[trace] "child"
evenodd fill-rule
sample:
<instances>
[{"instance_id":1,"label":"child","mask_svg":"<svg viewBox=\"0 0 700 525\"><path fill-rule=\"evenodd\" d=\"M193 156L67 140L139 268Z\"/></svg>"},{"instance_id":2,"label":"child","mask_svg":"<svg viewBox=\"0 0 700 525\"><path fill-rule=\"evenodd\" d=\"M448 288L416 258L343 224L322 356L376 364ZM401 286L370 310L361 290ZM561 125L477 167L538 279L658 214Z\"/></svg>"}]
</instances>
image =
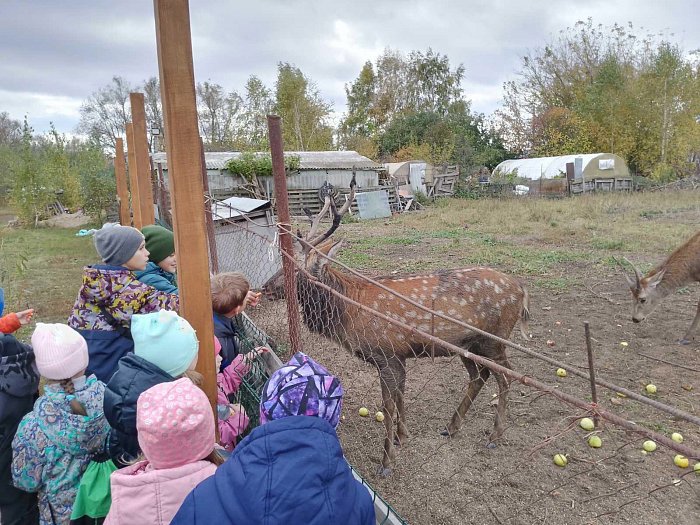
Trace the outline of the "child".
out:
<instances>
[{"instance_id":1,"label":"child","mask_svg":"<svg viewBox=\"0 0 700 525\"><path fill-rule=\"evenodd\" d=\"M4 290L0 287L0 334L11 334L13 333L23 326L29 324L34 312L33 308L15 313L10 313L4 316L2 316L4 309Z\"/></svg>"},{"instance_id":2,"label":"child","mask_svg":"<svg viewBox=\"0 0 700 525\"><path fill-rule=\"evenodd\" d=\"M29 492L38 492L41 525L68 525L81 476L94 455L102 451L109 431L109 426L103 415L104 385L93 376L85 377L88 360L87 342L74 330L65 325L38 323L32 336L37 368L41 376L45 378L44 395L37 400L32 411L22 419L12 444L13 452L12 477L16 487Z\"/></svg>"},{"instance_id":3,"label":"child","mask_svg":"<svg viewBox=\"0 0 700 525\"><path fill-rule=\"evenodd\" d=\"M156 385L142 393L137 402L137 416L138 442L146 459L111 474L112 504L104 525L168 525L188 493L203 480L211 476L223 461L214 450L215 431L213 414L207 396L187 378L182 378L177 381Z\"/></svg>"},{"instance_id":4,"label":"child","mask_svg":"<svg viewBox=\"0 0 700 525\"><path fill-rule=\"evenodd\" d=\"M220 437L219 444L229 452L233 450L239 437L249 425L249 419L242 405L231 403L230 396L238 391L244 377L250 370L252 362L256 357L269 350L264 347L258 347L254 351L244 354L240 354L233 359L232 363L217 374L217 385L218 389L217 404L217 409ZM217 370L221 367L222 361L220 341L215 337L216 364Z\"/></svg>"},{"instance_id":5,"label":"child","mask_svg":"<svg viewBox=\"0 0 700 525\"><path fill-rule=\"evenodd\" d=\"M146 390L157 384L171 382L196 366L199 343L194 330L189 323L174 312L163 310L159 312L143 315L136 314L132 318L131 331L134 343L134 353L127 355L120 360L116 371L106 386L104 407L105 415L112 428L109 440L109 455L118 467L125 466L134 461L140 452L137 434L136 415L138 398Z\"/></svg>"},{"instance_id":6,"label":"child","mask_svg":"<svg viewBox=\"0 0 700 525\"><path fill-rule=\"evenodd\" d=\"M175 253L174 238L173 232L159 225L150 225L142 228L141 230L145 238L145 246L149 254L149 261L144 270L134 273L141 282L164 292L178 294L178 287L176 278L177 262Z\"/></svg>"},{"instance_id":7,"label":"child","mask_svg":"<svg viewBox=\"0 0 700 525\"><path fill-rule=\"evenodd\" d=\"M83 282L67 325L80 332L87 340L90 358L88 370L104 381L108 381L115 370L119 359L134 349L129 333L129 324L133 314L154 312L162 309L178 310L178 296L158 291L136 279L133 271L144 270L148 261L149 252L145 248L144 236L135 228L116 225L106 225L94 234L96 248L104 264L86 267L84 271Z\"/></svg>"},{"instance_id":8,"label":"child","mask_svg":"<svg viewBox=\"0 0 700 525\"><path fill-rule=\"evenodd\" d=\"M243 274L236 272L228 272L215 275L211 281L212 304L214 313L214 333L221 343L222 349L223 366L227 367L240 352L238 342L239 335L233 319L244 310L247 305L254 306L258 304L261 294L250 291L248 281Z\"/></svg>"},{"instance_id":9,"label":"child","mask_svg":"<svg viewBox=\"0 0 700 525\"><path fill-rule=\"evenodd\" d=\"M12 461L12 442L19 424L24 415L30 412L37 395L39 376L36 370L34 353L31 347L21 343L13 336L0 334L0 523L4 525L8 524L21 525L36 525L39 520L36 494L19 490L12 485L11 465Z\"/></svg>"},{"instance_id":10,"label":"child","mask_svg":"<svg viewBox=\"0 0 700 525\"><path fill-rule=\"evenodd\" d=\"M361 483L355 480L345 459L335 430L340 419L343 390L339 380L305 354L297 352L288 364L275 372L263 388L260 404L261 425L244 438L228 459L211 478L204 481L187 496L171 525L202 525L212 523L245 523L249 525L276 523L300 524L373 525L375 521L374 507L369 493Z\"/></svg>"}]
</instances>

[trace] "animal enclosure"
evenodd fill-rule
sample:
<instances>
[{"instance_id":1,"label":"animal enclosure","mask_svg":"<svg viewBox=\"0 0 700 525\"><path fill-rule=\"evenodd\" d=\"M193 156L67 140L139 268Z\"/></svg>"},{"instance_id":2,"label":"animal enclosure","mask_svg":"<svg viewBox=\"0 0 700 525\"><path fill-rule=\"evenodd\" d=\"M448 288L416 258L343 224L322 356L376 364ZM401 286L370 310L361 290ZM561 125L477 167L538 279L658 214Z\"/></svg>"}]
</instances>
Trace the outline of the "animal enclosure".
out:
<instances>
[{"instance_id":1,"label":"animal enclosure","mask_svg":"<svg viewBox=\"0 0 700 525\"><path fill-rule=\"evenodd\" d=\"M487 448L498 401L497 381L489 379L465 416L461 430L449 439L441 435L467 390L468 374L458 356L441 357L438 344L432 357L406 360L404 402L407 435L397 448L390 477L375 475L383 460L384 422L375 421L375 414L382 409L382 394L376 367L354 356L340 344L302 326L301 347L340 377L347 391L339 433L349 461L411 523L531 523L545 520L558 523L662 522L693 523L698 509L698 479L691 469L681 469L672 464L675 453L663 445L654 453L643 455L641 445L645 438L602 420L594 432L604 444L598 449L587 446L588 432L578 427L578 419L591 414L514 380L510 385L504 433L493 448ZM526 343L518 334L511 339L547 357L569 363L571 371L588 371L582 322L590 321L598 376L640 395L651 382L659 389L651 398L697 416L700 363L698 341L686 346L675 345L674 334L684 332L695 314L697 284L668 296L663 306L641 325L631 323L632 301L625 279L613 258L628 255L645 270L661 261L694 232L700 218L697 192L647 195L597 195L566 202L516 201L445 201L421 213L368 222L342 224L332 238L344 238L345 246L337 254L339 260L369 276L386 275L396 280L418 273L429 274L449 268L492 267L522 282L529 291L532 339ZM695 451L700 445L699 426L599 387L599 405L640 426L667 436L678 431ZM513 369L588 403L591 395L588 382L572 375L557 378L555 366L510 348L506 350ZM283 348L290 349L284 300L265 300L248 315ZM359 335L350 328L344 337L368 338L398 330L389 320L378 316L371 331ZM421 322L420 332L436 333L442 319L432 314ZM245 271L252 276L263 271L266 262L254 259ZM569 455L567 468L556 467L551 459L556 452ZM369 409L369 417L359 416L360 406Z\"/></svg>"}]
</instances>

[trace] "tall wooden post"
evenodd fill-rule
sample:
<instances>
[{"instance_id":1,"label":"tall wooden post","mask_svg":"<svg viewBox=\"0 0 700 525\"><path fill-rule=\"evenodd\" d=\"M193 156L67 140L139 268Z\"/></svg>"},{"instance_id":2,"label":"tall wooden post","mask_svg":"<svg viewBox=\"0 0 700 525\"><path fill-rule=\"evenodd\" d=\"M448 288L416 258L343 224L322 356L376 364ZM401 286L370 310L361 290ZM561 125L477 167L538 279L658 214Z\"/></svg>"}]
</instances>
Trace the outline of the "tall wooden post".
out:
<instances>
[{"instance_id":1,"label":"tall wooden post","mask_svg":"<svg viewBox=\"0 0 700 525\"><path fill-rule=\"evenodd\" d=\"M172 199L180 301L180 312L195 328L200 344L199 359L197 369L204 377L203 389L207 393L215 413L217 393L214 346L213 320L210 287L210 279L202 179L202 157L197 115L188 0L154 0L155 19L161 92L165 130L169 181Z\"/></svg>"},{"instance_id":2,"label":"tall wooden post","mask_svg":"<svg viewBox=\"0 0 700 525\"><path fill-rule=\"evenodd\" d=\"M215 274L219 273L219 265L217 248L213 222L212 207L212 200L209 188L208 179L208 173L206 167L206 161L204 153L203 141L200 136L200 140L202 155L202 162L203 168L202 178L205 195L205 215L208 241L209 247L211 267L211 271Z\"/></svg>"},{"instance_id":3,"label":"tall wooden post","mask_svg":"<svg viewBox=\"0 0 700 525\"><path fill-rule=\"evenodd\" d=\"M129 201L129 194L127 184L127 179L123 143L123 138L117 138L115 150L115 174L117 190L117 194L119 203L119 216L120 224L126 226L131 226L131 217Z\"/></svg>"},{"instance_id":4,"label":"tall wooden post","mask_svg":"<svg viewBox=\"0 0 700 525\"><path fill-rule=\"evenodd\" d=\"M144 97L143 93L130 93L130 99L133 129L134 147L137 177L139 188L139 199L141 210L141 218L143 226L150 225L155 223L153 191L152 192L151 168L148 143L146 129Z\"/></svg>"},{"instance_id":5,"label":"tall wooden post","mask_svg":"<svg viewBox=\"0 0 700 525\"><path fill-rule=\"evenodd\" d=\"M282 262L284 277L284 286L288 317L289 334L292 352L294 354L302 350L301 345L299 318L295 277L295 269L293 261L295 256L291 237L292 233L289 210L281 126L281 117L274 115L267 115L269 138L273 168L274 186L280 237L280 248L288 255L282 257Z\"/></svg>"},{"instance_id":6,"label":"tall wooden post","mask_svg":"<svg viewBox=\"0 0 700 525\"><path fill-rule=\"evenodd\" d=\"M128 159L128 172L131 197L131 205L133 213L133 227L140 229L143 227L142 212L136 163L133 128L132 122L126 123L126 132Z\"/></svg>"}]
</instances>

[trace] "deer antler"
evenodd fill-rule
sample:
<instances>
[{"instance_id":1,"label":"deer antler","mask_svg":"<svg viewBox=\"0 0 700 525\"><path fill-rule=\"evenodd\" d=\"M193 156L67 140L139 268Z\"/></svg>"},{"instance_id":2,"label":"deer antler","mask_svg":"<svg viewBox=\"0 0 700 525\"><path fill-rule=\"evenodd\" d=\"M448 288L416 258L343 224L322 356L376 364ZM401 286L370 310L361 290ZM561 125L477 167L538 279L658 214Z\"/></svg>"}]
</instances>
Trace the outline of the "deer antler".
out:
<instances>
[{"instance_id":1,"label":"deer antler","mask_svg":"<svg viewBox=\"0 0 700 525\"><path fill-rule=\"evenodd\" d=\"M634 264L625 257L623 257L623 260L629 264L632 268L635 274L635 275L637 282L641 281L643 279L643 275L641 273Z\"/></svg>"},{"instance_id":2,"label":"deer antler","mask_svg":"<svg viewBox=\"0 0 700 525\"><path fill-rule=\"evenodd\" d=\"M350 192L344 205L338 211L332 196L327 194L325 198L325 203L323 208L319 214L312 220L312 227L309 233L306 237L306 242L311 246L316 246L331 236L336 231L340 224L342 217L349 209L355 197L355 190L357 185L356 180L356 174L353 168L353 176L350 183ZM320 223L321 219L330 208L333 219L331 227L324 233L315 237L316 232ZM310 218L310 212L304 210Z\"/></svg>"}]
</instances>

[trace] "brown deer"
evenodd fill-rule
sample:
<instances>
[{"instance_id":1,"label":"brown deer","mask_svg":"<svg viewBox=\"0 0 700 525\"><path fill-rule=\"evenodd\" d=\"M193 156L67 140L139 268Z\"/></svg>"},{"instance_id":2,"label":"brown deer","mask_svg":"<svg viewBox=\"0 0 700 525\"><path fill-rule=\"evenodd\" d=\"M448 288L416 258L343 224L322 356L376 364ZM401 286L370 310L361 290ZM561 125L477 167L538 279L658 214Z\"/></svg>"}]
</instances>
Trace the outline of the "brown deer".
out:
<instances>
[{"instance_id":1,"label":"brown deer","mask_svg":"<svg viewBox=\"0 0 700 525\"><path fill-rule=\"evenodd\" d=\"M313 277L298 273L297 290L304 322L309 329L339 343L358 357L377 367L380 379L386 430L383 457L378 473L388 475L395 456L394 444L403 444L408 436L404 413L405 364L406 358L445 357L452 355L449 351L415 336L407 329L391 325L365 310L345 301L314 283L314 279L344 296L398 321L451 343L510 368L505 345L429 313L433 310L505 339L509 338L516 323L520 318L522 332L525 337L529 315L527 291L515 278L488 268L475 268L442 270L416 275L395 275L374 279L399 295L394 295L358 277L335 269L328 263L341 247L341 242L325 241L338 227L354 196L354 185L351 183L351 195L339 212L328 197L323 210L312 222L312 227L304 242L306 255L305 268ZM458 432L468 409L490 375L490 370L462 357L470 378L467 391L442 435L451 436ZM496 374L499 392L494 429L489 438L489 446L493 446L504 430L508 388L508 380L501 374ZM327 232L314 238L320 219L330 206L334 217L333 225ZM426 311L401 298L406 297L424 306ZM317 250L311 250L308 246L317 246Z\"/></svg>"},{"instance_id":2,"label":"brown deer","mask_svg":"<svg viewBox=\"0 0 700 525\"><path fill-rule=\"evenodd\" d=\"M634 271L634 277L624 273L628 282L633 296L633 322L639 323L655 310L663 299L678 289L694 282L700 282L700 230L686 242L674 251L667 259L644 276L632 263L625 259L632 267ZM700 303L699 301L696 314L687 333L677 341L681 344L689 344L693 339L693 335L700 321Z\"/></svg>"}]
</instances>

